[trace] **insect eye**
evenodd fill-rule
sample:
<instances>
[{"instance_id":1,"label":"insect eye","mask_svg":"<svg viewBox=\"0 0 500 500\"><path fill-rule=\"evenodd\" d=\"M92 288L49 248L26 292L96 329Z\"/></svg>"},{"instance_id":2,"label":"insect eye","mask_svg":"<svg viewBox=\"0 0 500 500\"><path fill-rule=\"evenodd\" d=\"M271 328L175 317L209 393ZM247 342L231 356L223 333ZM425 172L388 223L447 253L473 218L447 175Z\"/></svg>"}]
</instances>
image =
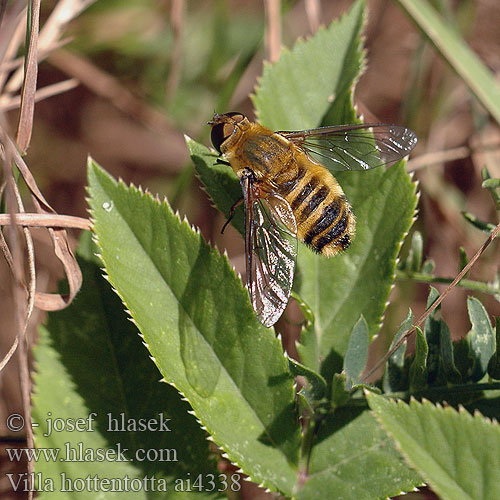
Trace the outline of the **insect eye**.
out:
<instances>
[{"instance_id":1,"label":"insect eye","mask_svg":"<svg viewBox=\"0 0 500 500\"><path fill-rule=\"evenodd\" d=\"M211 141L213 145L220 154L221 152L221 146L229 136L233 133L234 129L234 123L238 123L242 121L245 117L242 113L238 112L231 112L224 115L232 118L233 123L218 123L212 127L211 134Z\"/></svg>"},{"instance_id":2,"label":"insect eye","mask_svg":"<svg viewBox=\"0 0 500 500\"><path fill-rule=\"evenodd\" d=\"M230 112L226 114L228 115L227 116L231 117L234 121L238 123L242 121L245 117L241 112Z\"/></svg>"},{"instance_id":3,"label":"insect eye","mask_svg":"<svg viewBox=\"0 0 500 500\"><path fill-rule=\"evenodd\" d=\"M222 123L218 123L212 127L211 134L211 141L216 150L221 154L221 146L228 137L233 133L234 127L232 124Z\"/></svg>"}]
</instances>

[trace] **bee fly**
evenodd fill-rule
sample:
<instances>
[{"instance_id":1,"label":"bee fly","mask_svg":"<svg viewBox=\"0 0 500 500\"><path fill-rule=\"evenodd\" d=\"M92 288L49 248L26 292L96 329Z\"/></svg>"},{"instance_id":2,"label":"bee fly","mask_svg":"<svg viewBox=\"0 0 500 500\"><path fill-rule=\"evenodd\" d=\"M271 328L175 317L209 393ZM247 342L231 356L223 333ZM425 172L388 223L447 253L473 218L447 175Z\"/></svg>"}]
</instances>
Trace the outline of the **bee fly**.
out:
<instances>
[{"instance_id":1,"label":"bee fly","mask_svg":"<svg viewBox=\"0 0 500 500\"><path fill-rule=\"evenodd\" d=\"M257 123L251 122L240 112L231 112L224 114L215 114L210 123L212 144L237 175L242 186L245 217L245 243L247 286L253 307L261 322L267 327L272 326L283 313L291 293L297 252L297 238L307 244L316 252L327 257L335 255L349 246L355 231L355 217L341 187L331 172L346 170L367 170L396 161L408 155L417 143L416 134L405 127L382 124L361 124L330 126L300 131L273 131Z\"/></svg>"}]
</instances>

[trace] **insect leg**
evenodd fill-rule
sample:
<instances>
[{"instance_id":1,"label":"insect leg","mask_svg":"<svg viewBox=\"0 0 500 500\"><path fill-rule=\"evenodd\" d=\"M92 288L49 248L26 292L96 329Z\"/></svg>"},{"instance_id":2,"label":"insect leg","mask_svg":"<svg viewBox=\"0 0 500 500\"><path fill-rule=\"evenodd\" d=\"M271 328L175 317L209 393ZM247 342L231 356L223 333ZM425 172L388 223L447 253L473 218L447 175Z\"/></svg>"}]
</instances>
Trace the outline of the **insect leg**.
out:
<instances>
[{"instance_id":1,"label":"insect leg","mask_svg":"<svg viewBox=\"0 0 500 500\"><path fill-rule=\"evenodd\" d=\"M228 218L223 226L221 230L221 234L223 234L225 229L234 216L236 208L243 202L243 197L240 198L240 199L235 202L232 206L230 210L230 213Z\"/></svg>"},{"instance_id":2,"label":"insect leg","mask_svg":"<svg viewBox=\"0 0 500 500\"><path fill-rule=\"evenodd\" d=\"M222 164L228 166L230 166L230 163L227 161L220 159L222 158L217 158L216 161L217 164Z\"/></svg>"}]
</instances>

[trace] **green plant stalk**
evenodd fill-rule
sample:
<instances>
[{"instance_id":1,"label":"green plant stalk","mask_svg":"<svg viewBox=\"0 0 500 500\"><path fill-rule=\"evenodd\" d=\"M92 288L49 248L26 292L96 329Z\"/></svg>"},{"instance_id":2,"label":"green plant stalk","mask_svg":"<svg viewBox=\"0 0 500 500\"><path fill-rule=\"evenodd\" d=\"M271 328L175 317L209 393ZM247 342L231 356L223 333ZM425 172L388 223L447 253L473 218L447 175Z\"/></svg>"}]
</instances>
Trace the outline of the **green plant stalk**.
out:
<instances>
[{"instance_id":1,"label":"green plant stalk","mask_svg":"<svg viewBox=\"0 0 500 500\"><path fill-rule=\"evenodd\" d=\"M488 383L477 383L459 384L452 386L440 386L432 387L412 393L405 391L381 394L383 397L392 398L409 399L410 396L417 397L428 397L434 394L444 394L444 399L448 396L466 393L468 394L473 393L479 393L488 390L500 390L500 382L492 382Z\"/></svg>"},{"instance_id":2,"label":"green plant stalk","mask_svg":"<svg viewBox=\"0 0 500 500\"><path fill-rule=\"evenodd\" d=\"M385 393L379 394L385 398L408 400L412 397L419 398L427 398L440 393L445 401L447 396L462 394L481 393L488 390L500 390L500 382L491 382L489 383L474 383L462 384L451 386L439 386L426 388L426 389L413 392L408 391L404 391ZM359 408L364 408L368 406L365 398L352 398L342 407Z\"/></svg>"},{"instance_id":3,"label":"green plant stalk","mask_svg":"<svg viewBox=\"0 0 500 500\"><path fill-rule=\"evenodd\" d=\"M422 273L414 272L409 273L401 270L396 270L396 278L403 280L413 280L425 283L436 283L449 284L453 282L453 278L443 277L436 276ZM487 283L467 279L463 279L456 285L471 290L491 294L496 294L500 293L500 289L499 288Z\"/></svg>"},{"instance_id":4,"label":"green plant stalk","mask_svg":"<svg viewBox=\"0 0 500 500\"><path fill-rule=\"evenodd\" d=\"M304 426L303 436L301 446L298 468L298 481L297 488L300 489L307 479L309 474L309 464L317 426L313 415L307 417L307 420Z\"/></svg>"}]
</instances>

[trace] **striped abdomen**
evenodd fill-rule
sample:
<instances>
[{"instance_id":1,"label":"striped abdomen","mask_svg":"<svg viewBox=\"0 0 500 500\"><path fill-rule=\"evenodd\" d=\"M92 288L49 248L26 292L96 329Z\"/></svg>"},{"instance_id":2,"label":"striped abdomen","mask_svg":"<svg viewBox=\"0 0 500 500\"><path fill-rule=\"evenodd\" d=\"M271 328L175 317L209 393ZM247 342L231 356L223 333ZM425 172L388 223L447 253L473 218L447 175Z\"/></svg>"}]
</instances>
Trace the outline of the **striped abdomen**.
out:
<instances>
[{"instance_id":1,"label":"striped abdomen","mask_svg":"<svg viewBox=\"0 0 500 500\"><path fill-rule=\"evenodd\" d=\"M339 184L329 172L323 167L311 162L306 158L301 158L297 168L282 171L273 179L278 187L278 193L285 197L292 209L296 218L298 238L310 246L317 252L326 256L332 256L348 247L354 234L355 218L350 206Z\"/></svg>"}]
</instances>

